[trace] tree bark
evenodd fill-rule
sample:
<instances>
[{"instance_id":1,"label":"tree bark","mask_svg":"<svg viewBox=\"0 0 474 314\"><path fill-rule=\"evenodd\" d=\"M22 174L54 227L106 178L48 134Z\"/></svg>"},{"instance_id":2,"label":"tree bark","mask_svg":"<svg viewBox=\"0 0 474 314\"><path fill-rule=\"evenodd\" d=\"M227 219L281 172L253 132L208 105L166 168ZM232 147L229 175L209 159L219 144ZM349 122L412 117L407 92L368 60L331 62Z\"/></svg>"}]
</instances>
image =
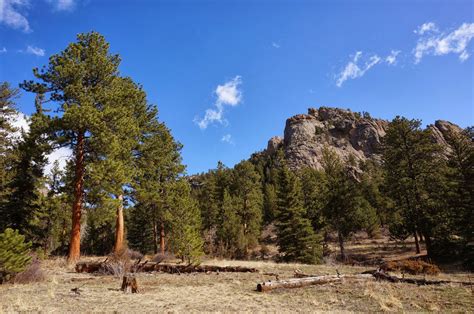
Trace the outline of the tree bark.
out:
<instances>
[{"instance_id":1,"label":"tree bark","mask_svg":"<svg viewBox=\"0 0 474 314\"><path fill-rule=\"evenodd\" d=\"M116 220L115 235L115 239L114 252L117 253L121 252L123 250L124 242L124 226L123 205L123 196L121 193L118 197L119 203L116 213Z\"/></svg>"},{"instance_id":2,"label":"tree bark","mask_svg":"<svg viewBox=\"0 0 474 314\"><path fill-rule=\"evenodd\" d=\"M154 254L156 254L158 253L158 249L157 230L157 224L155 219L153 219L153 244Z\"/></svg>"},{"instance_id":3,"label":"tree bark","mask_svg":"<svg viewBox=\"0 0 474 314\"><path fill-rule=\"evenodd\" d=\"M262 292L270 291L275 289L284 288L296 288L308 286L313 285L323 284L331 282L341 281L344 275L338 276L340 275L327 275L323 276L311 277L299 278L295 278L286 280L274 281L269 281L257 284L257 291Z\"/></svg>"},{"instance_id":4,"label":"tree bark","mask_svg":"<svg viewBox=\"0 0 474 314\"><path fill-rule=\"evenodd\" d=\"M161 221L160 226L160 253L163 254L165 253L165 228L164 223L165 222Z\"/></svg>"},{"instance_id":5,"label":"tree bark","mask_svg":"<svg viewBox=\"0 0 474 314\"><path fill-rule=\"evenodd\" d=\"M428 257L432 257L432 241L430 235L424 234L426 248Z\"/></svg>"},{"instance_id":6,"label":"tree bark","mask_svg":"<svg viewBox=\"0 0 474 314\"><path fill-rule=\"evenodd\" d=\"M68 259L68 264L72 264L76 263L80 256L81 227L82 203L83 193L84 171L84 150L85 146L84 139L84 132L80 132L78 135L76 150L76 163L75 167L74 190L74 201L72 209L72 224L70 241Z\"/></svg>"},{"instance_id":7,"label":"tree bark","mask_svg":"<svg viewBox=\"0 0 474 314\"><path fill-rule=\"evenodd\" d=\"M341 233L339 231L338 233L338 237L340 249L341 257L342 261L345 261L346 259L346 257L344 245L344 240Z\"/></svg>"},{"instance_id":8,"label":"tree bark","mask_svg":"<svg viewBox=\"0 0 474 314\"><path fill-rule=\"evenodd\" d=\"M420 254L421 253L420 246L418 238L417 233L418 232L414 231L414 237L416 248L416 254Z\"/></svg>"}]
</instances>

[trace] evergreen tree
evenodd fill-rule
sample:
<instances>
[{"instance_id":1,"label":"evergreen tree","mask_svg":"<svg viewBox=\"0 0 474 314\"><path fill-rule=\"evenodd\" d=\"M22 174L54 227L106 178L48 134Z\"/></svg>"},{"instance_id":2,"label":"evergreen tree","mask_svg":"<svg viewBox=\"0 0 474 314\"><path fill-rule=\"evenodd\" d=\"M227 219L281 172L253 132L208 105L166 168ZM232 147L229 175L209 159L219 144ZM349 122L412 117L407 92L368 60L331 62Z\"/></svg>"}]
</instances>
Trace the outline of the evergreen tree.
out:
<instances>
[{"instance_id":1,"label":"evergreen tree","mask_svg":"<svg viewBox=\"0 0 474 314\"><path fill-rule=\"evenodd\" d=\"M334 151L326 147L323 152L322 166L325 174L326 194L325 205L323 209L324 218L331 229L337 231L338 240L342 260L346 259L344 242L352 233L365 227L369 222L368 218L374 218L375 212L368 202L360 193L360 188L354 178L351 178L351 174L344 166L340 159Z\"/></svg>"},{"instance_id":2,"label":"evergreen tree","mask_svg":"<svg viewBox=\"0 0 474 314\"><path fill-rule=\"evenodd\" d=\"M200 232L201 224L201 219L199 210L195 202L191 197L191 193L189 183L183 179L178 179L173 185L167 200L170 208L170 236L169 244L171 251L190 264L198 264L203 253L202 249L203 243Z\"/></svg>"},{"instance_id":3,"label":"evergreen tree","mask_svg":"<svg viewBox=\"0 0 474 314\"><path fill-rule=\"evenodd\" d=\"M278 179L278 213L276 221L279 251L281 254L281 259L286 262L292 261L312 264L320 262L322 254L321 238L313 231L310 220L305 218L307 214L302 203L302 195L300 182L296 176L284 165L283 165L280 171Z\"/></svg>"},{"instance_id":4,"label":"evergreen tree","mask_svg":"<svg viewBox=\"0 0 474 314\"><path fill-rule=\"evenodd\" d=\"M232 194L235 195L239 202L236 213L239 217L242 233L242 237L240 237L241 244L239 252L239 256L244 257L248 257L249 253L249 249L255 247L258 242L258 238L260 234L262 219L263 195L262 196L260 177L252 163L248 161L244 161L234 166L232 185Z\"/></svg>"},{"instance_id":5,"label":"evergreen tree","mask_svg":"<svg viewBox=\"0 0 474 314\"><path fill-rule=\"evenodd\" d=\"M63 114L55 117L53 121L55 140L57 144L71 147L74 153L74 199L72 207L73 216L68 262L75 262L80 255L81 219L84 201L85 176L93 174L103 164L92 168L92 162L99 160L104 156L121 155L119 147L124 138L123 133L118 131L126 129L133 116L129 115L130 111L124 106L132 83L126 83L127 79L120 78L118 70L120 59L118 55L114 55L109 52L109 45L100 34L92 32L77 35L77 42L71 44L62 52L50 57L48 66L40 70L34 69L33 73L40 82L26 81L21 85L25 90L45 93L53 103L57 105L57 110ZM119 176L120 172L115 165L107 164L114 169L113 174ZM106 158L106 163L114 163L116 158ZM130 124L132 135L136 124ZM117 182L116 186L120 186L122 182Z\"/></svg>"},{"instance_id":6,"label":"evergreen tree","mask_svg":"<svg viewBox=\"0 0 474 314\"><path fill-rule=\"evenodd\" d=\"M231 196L227 188L224 192L222 204L219 216L219 222L216 233L218 247L220 256L233 258L237 256L238 252L243 250L241 243L240 237L242 234L242 226L238 215L237 214L240 201L235 197Z\"/></svg>"},{"instance_id":7,"label":"evergreen tree","mask_svg":"<svg viewBox=\"0 0 474 314\"><path fill-rule=\"evenodd\" d=\"M166 229L170 229L170 205L165 201L169 196L172 186L183 173L185 169L181 162L180 152L182 145L176 142L173 138L170 132L163 123L158 122L157 117L157 111L155 107L149 107L147 114L148 118L142 129L142 133L139 145L136 150L135 166L136 172L133 185L133 196L134 202L140 206L142 211L146 213L151 222L152 228L152 240L154 253L158 253L158 246L160 247L161 253L165 253L165 243Z\"/></svg>"},{"instance_id":8,"label":"evergreen tree","mask_svg":"<svg viewBox=\"0 0 474 314\"><path fill-rule=\"evenodd\" d=\"M431 246L436 227L441 223L446 216L445 205L445 165L439 145L433 142L429 130L421 130L419 120L409 120L402 117L396 117L389 125L383 144L383 163L385 171L385 183L387 192L394 202L395 212L391 232L412 234L415 239L417 252L420 252L418 233L424 237L428 254L432 255Z\"/></svg>"},{"instance_id":9,"label":"evergreen tree","mask_svg":"<svg viewBox=\"0 0 474 314\"><path fill-rule=\"evenodd\" d=\"M18 230L14 230L8 227L3 233L0 233L0 284L5 280L8 280L17 273L23 271L31 261L31 256L29 255L31 244L31 242L25 242L25 236L19 234Z\"/></svg>"}]
</instances>

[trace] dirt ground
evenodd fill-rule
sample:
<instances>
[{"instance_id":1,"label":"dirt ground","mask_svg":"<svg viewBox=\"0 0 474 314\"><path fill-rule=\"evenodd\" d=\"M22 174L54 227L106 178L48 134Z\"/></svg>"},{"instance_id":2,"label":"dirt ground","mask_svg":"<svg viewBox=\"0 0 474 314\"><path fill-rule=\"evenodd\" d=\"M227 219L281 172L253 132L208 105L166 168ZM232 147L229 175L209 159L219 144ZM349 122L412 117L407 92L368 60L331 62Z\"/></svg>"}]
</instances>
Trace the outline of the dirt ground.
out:
<instances>
[{"instance_id":1,"label":"dirt ground","mask_svg":"<svg viewBox=\"0 0 474 314\"><path fill-rule=\"evenodd\" d=\"M44 261L43 267L47 273L46 282L27 284L8 284L0 285L0 312L119 312L123 313L160 312L276 312L375 311L418 312L422 311L457 312L474 312L474 295L471 287L457 284L447 284L436 286L419 286L403 283L393 283L364 280L346 279L340 283L328 284L288 290L277 290L266 293L256 292L256 283L268 280L275 280L274 276L263 273L277 273L280 279L292 277L295 270L318 275L342 273L358 273L375 267L371 266L363 267L338 264L330 259L323 265L279 264L273 262L255 261L240 261L208 260L204 263L222 266L238 265L258 268L259 273L231 273L189 274L141 273L137 274L138 283L141 290L139 294L125 294L119 290L121 281L118 277L76 273L65 266L64 258ZM377 251L389 258L395 254L409 254L406 245L385 244L375 241L361 242L356 239L349 248L353 253L370 253L372 258L373 252ZM472 274L459 271L453 271L435 276L425 276L426 279L444 279L462 281L474 281ZM73 293L72 288L80 288L80 294Z\"/></svg>"}]
</instances>

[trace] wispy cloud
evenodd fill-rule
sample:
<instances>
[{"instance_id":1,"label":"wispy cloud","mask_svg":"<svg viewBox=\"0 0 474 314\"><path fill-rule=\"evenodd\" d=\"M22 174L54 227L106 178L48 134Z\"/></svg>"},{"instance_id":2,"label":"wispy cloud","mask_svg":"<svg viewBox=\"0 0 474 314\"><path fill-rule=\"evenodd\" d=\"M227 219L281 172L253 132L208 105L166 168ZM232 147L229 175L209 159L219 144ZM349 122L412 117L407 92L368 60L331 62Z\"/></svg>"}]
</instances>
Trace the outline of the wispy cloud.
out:
<instances>
[{"instance_id":1,"label":"wispy cloud","mask_svg":"<svg viewBox=\"0 0 474 314\"><path fill-rule=\"evenodd\" d=\"M427 32L438 32L438 29L434 22L429 22L421 25L415 30L414 29L414 33L421 35L422 35Z\"/></svg>"},{"instance_id":2,"label":"wispy cloud","mask_svg":"<svg viewBox=\"0 0 474 314\"><path fill-rule=\"evenodd\" d=\"M365 61L360 64L359 63L363 53L361 51L357 51L352 60L348 63L337 77L336 86L341 87L346 80L351 79L355 79L363 76L365 73L382 60L378 55L373 55L368 58L365 58Z\"/></svg>"},{"instance_id":3,"label":"wispy cloud","mask_svg":"<svg viewBox=\"0 0 474 314\"><path fill-rule=\"evenodd\" d=\"M234 142L232 137L231 134L228 134L224 135L221 139L221 141L229 144L234 145Z\"/></svg>"},{"instance_id":4,"label":"wispy cloud","mask_svg":"<svg viewBox=\"0 0 474 314\"><path fill-rule=\"evenodd\" d=\"M32 2L35 5L39 5L40 1L38 0L30 1L32 0L0 0L0 24L3 24L11 28L21 30L27 33L32 31L30 24L28 20L28 12L32 7ZM53 11L70 11L74 10L77 5L78 0L43 0L52 6Z\"/></svg>"},{"instance_id":5,"label":"wispy cloud","mask_svg":"<svg viewBox=\"0 0 474 314\"><path fill-rule=\"evenodd\" d=\"M240 76L236 76L231 80L227 82L222 85L218 85L215 91L217 98L214 104L214 108L207 109L203 119L195 118L194 121L199 127L201 129L205 129L211 124L215 122L222 124L228 123L227 122L224 117L224 107L227 106L233 107L239 105L242 99L242 93L239 88L242 83L242 80Z\"/></svg>"},{"instance_id":6,"label":"wispy cloud","mask_svg":"<svg viewBox=\"0 0 474 314\"><path fill-rule=\"evenodd\" d=\"M1 50L0 48L0 54L7 53L7 50L4 46Z\"/></svg>"},{"instance_id":7,"label":"wispy cloud","mask_svg":"<svg viewBox=\"0 0 474 314\"><path fill-rule=\"evenodd\" d=\"M29 8L29 0L0 0L0 23L12 28L21 30L25 32L30 32L31 30L29 23L25 15L25 11Z\"/></svg>"},{"instance_id":8,"label":"wispy cloud","mask_svg":"<svg viewBox=\"0 0 474 314\"><path fill-rule=\"evenodd\" d=\"M272 47L277 48L277 49L281 47L282 46L278 43L274 42L272 42Z\"/></svg>"},{"instance_id":9,"label":"wispy cloud","mask_svg":"<svg viewBox=\"0 0 474 314\"><path fill-rule=\"evenodd\" d=\"M45 55L45 50L41 48L29 45L24 53L31 54L38 56L42 56L41 57Z\"/></svg>"},{"instance_id":10,"label":"wispy cloud","mask_svg":"<svg viewBox=\"0 0 474 314\"><path fill-rule=\"evenodd\" d=\"M397 62L397 56L399 55L400 51L398 50L392 50L390 54L385 58L385 62L386 62L390 65L395 65Z\"/></svg>"},{"instance_id":11,"label":"wispy cloud","mask_svg":"<svg viewBox=\"0 0 474 314\"><path fill-rule=\"evenodd\" d=\"M474 36L474 23L464 23L458 28L448 33L439 31L435 24L431 22L432 23L426 23L419 27L421 30L423 25L430 24L430 32L424 31L420 31L416 32L421 36L418 40L417 44L413 52L415 59L415 63L419 63L425 55L429 55L440 56L452 53L457 54L462 63L469 58L469 54L466 49Z\"/></svg>"},{"instance_id":12,"label":"wispy cloud","mask_svg":"<svg viewBox=\"0 0 474 314\"><path fill-rule=\"evenodd\" d=\"M75 8L76 4L76 0L47 0L47 2L53 5L54 10L59 11L71 11Z\"/></svg>"}]
</instances>

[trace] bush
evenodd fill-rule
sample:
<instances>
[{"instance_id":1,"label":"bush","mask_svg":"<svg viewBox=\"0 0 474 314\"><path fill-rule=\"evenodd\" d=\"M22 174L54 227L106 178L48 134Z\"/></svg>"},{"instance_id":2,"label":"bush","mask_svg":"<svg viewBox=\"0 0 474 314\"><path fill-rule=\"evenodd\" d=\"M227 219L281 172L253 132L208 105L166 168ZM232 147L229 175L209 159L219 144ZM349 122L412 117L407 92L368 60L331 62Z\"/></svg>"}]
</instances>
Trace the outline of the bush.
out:
<instances>
[{"instance_id":1,"label":"bush","mask_svg":"<svg viewBox=\"0 0 474 314\"><path fill-rule=\"evenodd\" d=\"M35 258L28 266L24 271L17 274L14 278L14 283L25 284L35 282L39 282L43 281L47 278L41 268L41 263L39 259Z\"/></svg>"},{"instance_id":2,"label":"bush","mask_svg":"<svg viewBox=\"0 0 474 314\"><path fill-rule=\"evenodd\" d=\"M29 255L31 246L31 242L25 242L25 236L21 235L18 231L8 228L2 233L0 233L0 283L11 279L18 273L24 271L31 261L32 257Z\"/></svg>"},{"instance_id":3,"label":"bush","mask_svg":"<svg viewBox=\"0 0 474 314\"><path fill-rule=\"evenodd\" d=\"M151 261L159 264L160 263L166 261L172 260L176 258L174 255L168 252L164 252L166 253L158 253L153 257Z\"/></svg>"},{"instance_id":4,"label":"bush","mask_svg":"<svg viewBox=\"0 0 474 314\"><path fill-rule=\"evenodd\" d=\"M117 277L121 277L130 271L132 264L128 250L129 249L124 249L117 253L113 253L109 255L105 264L105 271L104 269L105 274L111 274Z\"/></svg>"}]
</instances>

